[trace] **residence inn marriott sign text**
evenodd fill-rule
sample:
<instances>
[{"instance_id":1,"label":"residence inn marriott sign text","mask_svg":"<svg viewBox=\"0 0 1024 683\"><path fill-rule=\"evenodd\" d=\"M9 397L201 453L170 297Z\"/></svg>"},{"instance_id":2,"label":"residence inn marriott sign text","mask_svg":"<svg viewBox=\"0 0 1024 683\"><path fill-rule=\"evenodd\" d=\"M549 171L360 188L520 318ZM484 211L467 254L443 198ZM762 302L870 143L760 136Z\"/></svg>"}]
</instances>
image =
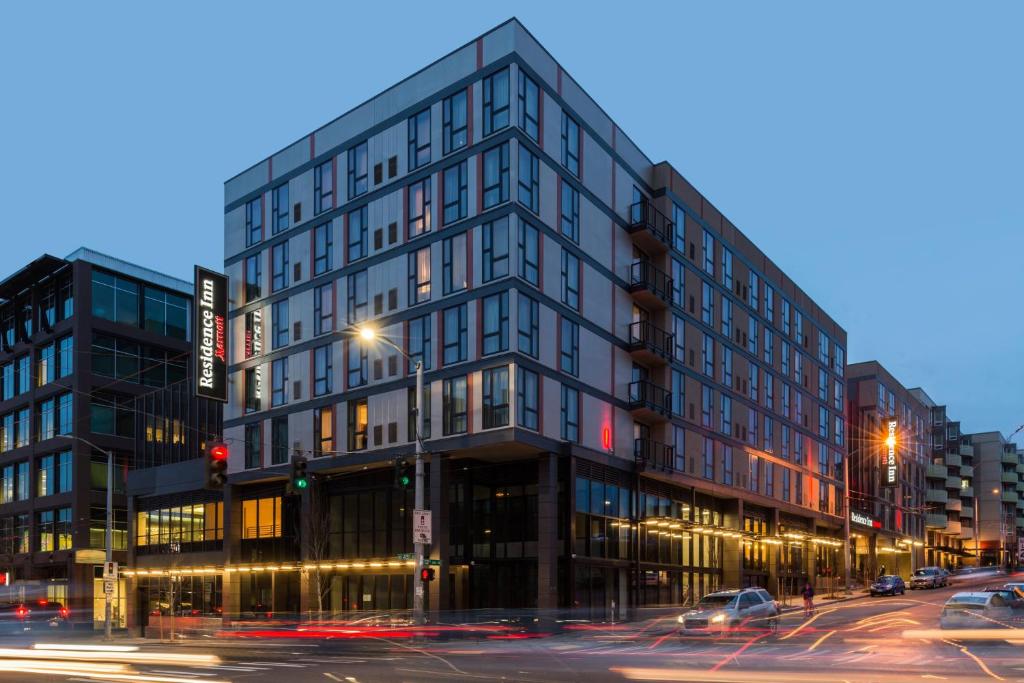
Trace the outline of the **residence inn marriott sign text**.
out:
<instances>
[{"instance_id":1,"label":"residence inn marriott sign text","mask_svg":"<svg viewBox=\"0 0 1024 683\"><path fill-rule=\"evenodd\" d=\"M195 316L193 334L196 394L201 397L227 402L226 320L227 306L227 277L195 265L194 276L194 302Z\"/></svg>"}]
</instances>

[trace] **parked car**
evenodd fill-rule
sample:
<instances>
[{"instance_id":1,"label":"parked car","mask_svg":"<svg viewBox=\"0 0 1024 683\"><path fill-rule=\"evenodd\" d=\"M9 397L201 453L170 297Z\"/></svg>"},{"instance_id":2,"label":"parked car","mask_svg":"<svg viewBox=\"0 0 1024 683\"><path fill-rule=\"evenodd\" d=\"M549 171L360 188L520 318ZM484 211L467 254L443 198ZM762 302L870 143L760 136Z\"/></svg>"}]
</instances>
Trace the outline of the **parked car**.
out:
<instances>
[{"instance_id":1,"label":"parked car","mask_svg":"<svg viewBox=\"0 0 1024 683\"><path fill-rule=\"evenodd\" d=\"M946 574L938 567L922 567L914 572L909 585L910 589L927 588L936 588L948 585L948 579Z\"/></svg>"},{"instance_id":2,"label":"parked car","mask_svg":"<svg viewBox=\"0 0 1024 683\"><path fill-rule=\"evenodd\" d=\"M34 603L11 603L0 606L0 633L11 633L54 628L62 628L68 625L68 610L60 603L42 599Z\"/></svg>"},{"instance_id":3,"label":"parked car","mask_svg":"<svg viewBox=\"0 0 1024 683\"><path fill-rule=\"evenodd\" d=\"M1010 627L1015 620L1015 611L1010 601L1005 597L1006 591L975 591L955 593L944 605L939 620L940 629L964 629Z\"/></svg>"},{"instance_id":4,"label":"parked car","mask_svg":"<svg viewBox=\"0 0 1024 683\"><path fill-rule=\"evenodd\" d=\"M905 592L905 584L902 578L896 575L884 575L877 578L870 586L870 592L871 596L884 595L903 595Z\"/></svg>"},{"instance_id":5,"label":"parked car","mask_svg":"<svg viewBox=\"0 0 1024 683\"><path fill-rule=\"evenodd\" d=\"M779 605L767 591L761 588L745 588L747 589L721 591L705 595L692 609L677 617L681 633L686 635L697 634L719 634L742 628L777 630L780 611Z\"/></svg>"}]
</instances>

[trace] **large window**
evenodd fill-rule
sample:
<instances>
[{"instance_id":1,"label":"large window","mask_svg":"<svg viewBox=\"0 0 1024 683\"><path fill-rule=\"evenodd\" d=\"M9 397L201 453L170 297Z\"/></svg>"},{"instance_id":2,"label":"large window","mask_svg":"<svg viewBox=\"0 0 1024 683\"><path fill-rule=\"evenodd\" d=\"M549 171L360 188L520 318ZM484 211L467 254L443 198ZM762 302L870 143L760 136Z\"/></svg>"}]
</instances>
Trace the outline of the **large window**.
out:
<instances>
[{"instance_id":1,"label":"large window","mask_svg":"<svg viewBox=\"0 0 1024 683\"><path fill-rule=\"evenodd\" d=\"M482 304L483 311L482 350L483 355L488 355L508 350L508 292L502 292L484 298Z\"/></svg>"},{"instance_id":2,"label":"large window","mask_svg":"<svg viewBox=\"0 0 1024 683\"><path fill-rule=\"evenodd\" d=\"M271 419L271 464L281 464L289 461L289 433L288 416L283 417L279 417Z\"/></svg>"},{"instance_id":3,"label":"large window","mask_svg":"<svg viewBox=\"0 0 1024 683\"><path fill-rule=\"evenodd\" d=\"M334 413L333 406L323 406L313 410L314 434L314 439L313 448L315 457L319 457L327 454L331 454L334 450Z\"/></svg>"},{"instance_id":4,"label":"large window","mask_svg":"<svg viewBox=\"0 0 1024 683\"><path fill-rule=\"evenodd\" d=\"M71 524L71 508L63 508L55 510L48 510L37 513L37 530L38 540L37 549L41 552L51 552L71 549L72 545Z\"/></svg>"},{"instance_id":5,"label":"large window","mask_svg":"<svg viewBox=\"0 0 1024 683\"><path fill-rule=\"evenodd\" d=\"M272 189L272 210L273 214L272 227L273 234L278 234L289 227L290 215L289 186L286 182Z\"/></svg>"},{"instance_id":6,"label":"large window","mask_svg":"<svg viewBox=\"0 0 1024 683\"><path fill-rule=\"evenodd\" d=\"M184 340L188 340L189 322L189 302L185 297L147 286L144 289L144 303L145 329L162 335Z\"/></svg>"},{"instance_id":7,"label":"large window","mask_svg":"<svg viewBox=\"0 0 1024 683\"><path fill-rule=\"evenodd\" d=\"M272 276L271 291L276 292L288 286L289 282L289 245L287 241L273 246L271 252Z\"/></svg>"},{"instance_id":8,"label":"large window","mask_svg":"<svg viewBox=\"0 0 1024 683\"><path fill-rule=\"evenodd\" d=\"M40 348L37 353L36 374L36 385L41 387L51 382L56 378L55 350L54 343L49 344Z\"/></svg>"},{"instance_id":9,"label":"large window","mask_svg":"<svg viewBox=\"0 0 1024 683\"><path fill-rule=\"evenodd\" d=\"M566 441L574 442L578 442L579 438L579 391L565 385L561 385L561 438Z\"/></svg>"},{"instance_id":10,"label":"large window","mask_svg":"<svg viewBox=\"0 0 1024 683\"><path fill-rule=\"evenodd\" d=\"M520 69L519 74L518 100L519 110L519 125L529 137L536 142L540 142L539 133L539 121L540 115L539 108L540 92L536 83Z\"/></svg>"},{"instance_id":11,"label":"large window","mask_svg":"<svg viewBox=\"0 0 1024 683\"><path fill-rule=\"evenodd\" d=\"M408 254L409 281L409 291L408 295L409 305L413 305L429 301L431 296L431 247L427 246Z\"/></svg>"},{"instance_id":12,"label":"large window","mask_svg":"<svg viewBox=\"0 0 1024 683\"><path fill-rule=\"evenodd\" d=\"M444 239L442 243L442 274L443 294L446 295L466 289L468 285L467 254L467 232Z\"/></svg>"},{"instance_id":13,"label":"large window","mask_svg":"<svg viewBox=\"0 0 1024 683\"><path fill-rule=\"evenodd\" d=\"M139 312L140 314L139 285L133 282L93 268L92 275L92 311L94 316L122 324L138 327L140 323Z\"/></svg>"},{"instance_id":14,"label":"large window","mask_svg":"<svg viewBox=\"0 0 1024 683\"><path fill-rule=\"evenodd\" d=\"M356 400L351 400L347 402L348 414L348 451L354 451L363 450L367 448L368 444L368 409L367 398Z\"/></svg>"},{"instance_id":15,"label":"large window","mask_svg":"<svg viewBox=\"0 0 1024 683\"><path fill-rule=\"evenodd\" d=\"M431 198L431 181L429 176L409 186L408 207L408 222L407 231L410 239L431 231L432 225Z\"/></svg>"},{"instance_id":16,"label":"large window","mask_svg":"<svg viewBox=\"0 0 1024 683\"><path fill-rule=\"evenodd\" d=\"M408 118L408 164L409 172L429 163L431 159L430 108L428 108Z\"/></svg>"},{"instance_id":17,"label":"large window","mask_svg":"<svg viewBox=\"0 0 1024 683\"><path fill-rule=\"evenodd\" d=\"M561 187L560 227L563 234L574 242L579 243L579 192L570 184L563 181Z\"/></svg>"},{"instance_id":18,"label":"large window","mask_svg":"<svg viewBox=\"0 0 1024 683\"><path fill-rule=\"evenodd\" d=\"M579 371L579 329L578 324L568 319L563 317L560 324L560 370L576 377Z\"/></svg>"},{"instance_id":19,"label":"large window","mask_svg":"<svg viewBox=\"0 0 1024 683\"><path fill-rule=\"evenodd\" d=\"M442 103L442 113L443 123L442 127L443 153L448 154L467 145L468 141L468 124L467 91L462 90L444 99Z\"/></svg>"},{"instance_id":20,"label":"large window","mask_svg":"<svg viewBox=\"0 0 1024 683\"><path fill-rule=\"evenodd\" d=\"M714 291L711 285L707 282L702 282L702 290L701 313L702 322L710 327L714 327Z\"/></svg>"},{"instance_id":21,"label":"large window","mask_svg":"<svg viewBox=\"0 0 1024 683\"><path fill-rule=\"evenodd\" d=\"M348 323L351 324L362 322L367 318L368 310L368 296L367 271L364 270L348 276L347 289L347 313Z\"/></svg>"},{"instance_id":22,"label":"large window","mask_svg":"<svg viewBox=\"0 0 1024 683\"><path fill-rule=\"evenodd\" d=\"M539 201L540 197L539 188L539 159L524 146L520 144L519 149L518 187L518 202L534 213L539 213Z\"/></svg>"},{"instance_id":23,"label":"large window","mask_svg":"<svg viewBox=\"0 0 1024 683\"><path fill-rule=\"evenodd\" d=\"M289 343L289 327L290 323L289 312L288 299L286 299L272 303L272 332L271 336L272 342L272 348L276 349L284 346Z\"/></svg>"},{"instance_id":24,"label":"large window","mask_svg":"<svg viewBox=\"0 0 1024 683\"><path fill-rule=\"evenodd\" d=\"M517 377L517 422L519 426L533 430L539 429L539 379L537 374L524 368L519 367Z\"/></svg>"},{"instance_id":25,"label":"large window","mask_svg":"<svg viewBox=\"0 0 1024 683\"><path fill-rule=\"evenodd\" d=\"M330 343L313 349L314 363L313 361L314 375L313 392L315 396L319 396L331 393L333 390L333 372L332 349Z\"/></svg>"},{"instance_id":26,"label":"large window","mask_svg":"<svg viewBox=\"0 0 1024 683\"><path fill-rule=\"evenodd\" d=\"M332 223L328 222L317 226L314 230L314 236L313 245L314 249L313 260L313 269L314 275L320 275L330 270L333 266L333 238Z\"/></svg>"},{"instance_id":27,"label":"large window","mask_svg":"<svg viewBox=\"0 0 1024 683\"><path fill-rule=\"evenodd\" d=\"M313 291L314 314L313 318L314 326L314 336L333 331L334 293L334 289L332 284L326 284L315 287Z\"/></svg>"},{"instance_id":28,"label":"large window","mask_svg":"<svg viewBox=\"0 0 1024 683\"><path fill-rule=\"evenodd\" d=\"M70 450L55 454L46 455L38 460L37 471L37 496L42 497L66 492L72 490L72 460Z\"/></svg>"},{"instance_id":29,"label":"large window","mask_svg":"<svg viewBox=\"0 0 1024 683\"><path fill-rule=\"evenodd\" d=\"M245 300L247 303L253 301L261 296L261 274L262 270L261 266L262 260L260 254L255 254L245 258L245 282L244 286Z\"/></svg>"},{"instance_id":30,"label":"large window","mask_svg":"<svg viewBox=\"0 0 1024 683\"><path fill-rule=\"evenodd\" d=\"M347 384L349 389L365 385L368 380L368 350L366 346L357 342L353 342L348 345L347 360Z\"/></svg>"},{"instance_id":31,"label":"large window","mask_svg":"<svg viewBox=\"0 0 1024 683\"><path fill-rule=\"evenodd\" d=\"M356 261L367 256L367 207L364 206L348 213L348 227L347 256L348 262Z\"/></svg>"},{"instance_id":32,"label":"large window","mask_svg":"<svg viewBox=\"0 0 1024 683\"><path fill-rule=\"evenodd\" d=\"M271 370L272 380L272 398L271 405L276 407L288 403L288 357L272 360Z\"/></svg>"},{"instance_id":33,"label":"large window","mask_svg":"<svg viewBox=\"0 0 1024 683\"><path fill-rule=\"evenodd\" d=\"M334 180L333 173L334 171L333 160L329 160L318 165L314 169L314 215L318 215L323 212L334 208Z\"/></svg>"},{"instance_id":34,"label":"large window","mask_svg":"<svg viewBox=\"0 0 1024 683\"><path fill-rule=\"evenodd\" d=\"M365 141L348 150L347 176L348 180L348 194L349 200L368 192L368 149L367 142Z\"/></svg>"},{"instance_id":35,"label":"large window","mask_svg":"<svg viewBox=\"0 0 1024 683\"><path fill-rule=\"evenodd\" d=\"M57 341L57 377L66 377L71 375L74 369L74 362L73 339L71 336L66 336Z\"/></svg>"},{"instance_id":36,"label":"large window","mask_svg":"<svg viewBox=\"0 0 1024 683\"><path fill-rule=\"evenodd\" d=\"M498 367L482 371L483 392L482 399L482 424L484 429L509 425L509 381L508 366Z\"/></svg>"},{"instance_id":37,"label":"large window","mask_svg":"<svg viewBox=\"0 0 1024 683\"><path fill-rule=\"evenodd\" d=\"M509 252L508 215L482 225L482 282L488 282L509 275Z\"/></svg>"},{"instance_id":38,"label":"large window","mask_svg":"<svg viewBox=\"0 0 1024 683\"><path fill-rule=\"evenodd\" d=\"M259 242L263 239L262 206L262 198L258 197L249 201L245 205L245 223L246 247L251 246Z\"/></svg>"},{"instance_id":39,"label":"large window","mask_svg":"<svg viewBox=\"0 0 1024 683\"><path fill-rule=\"evenodd\" d=\"M579 176L580 136L579 126L575 120L563 111L562 116L561 145L562 164L569 172L578 177Z\"/></svg>"},{"instance_id":40,"label":"large window","mask_svg":"<svg viewBox=\"0 0 1024 683\"><path fill-rule=\"evenodd\" d=\"M509 145L507 142L483 153L483 209L487 209L507 201L509 197Z\"/></svg>"},{"instance_id":41,"label":"large window","mask_svg":"<svg viewBox=\"0 0 1024 683\"><path fill-rule=\"evenodd\" d=\"M537 228L524 221L520 221L519 238L518 242L519 252L519 265L518 276L534 286L539 286L539 234Z\"/></svg>"},{"instance_id":42,"label":"large window","mask_svg":"<svg viewBox=\"0 0 1024 683\"><path fill-rule=\"evenodd\" d=\"M579 259L564 247L562 248L561 269L561 299L563 303L575 310L579 310L580 306L579 294L580 286L580 266Z\"/></svg>"},{"instance_id":43,"label":"large window","mask_svg":"<svg viewBox=\"0 0 1024 683\"><path fill-rule=\"evenodd\" d=\"M468 422L467 380L465 376L450 378L443 381L443 407L444 435L460 434L467 432Z\"/></svg>"},{"instance_id":44,"label":"large window","mask_svg":"<svg viewBox=\"0 0 1024 683\"><path fill-rule=\"evenodd\" d=\"M483 124L483 135L486 136L509 125L509 69L505 68L484 78L482 82L482 96L483 108L482 112Z\"/></svg>"},{"instance_id":45,"label":"large window","mask_svg":"<svg viewBox=\"0 0 1024 683\"><path fill-rule=\"evenodd\" d=\"M282 536L282 499L280 496L255 499L243 500L241 505L242 511L242 539L276 538Z\"/></svg>"},{"instance_id":46,"label":"large window","mask_svg":"<svg viewBox=\"0 0 1024 683\"><path fill-rule=\"evenodd\" d=\"M257 468L261 466L262 460L262 431L259 423L255 424L247 424L245 427L245 443L244 464L246 469Z\"/></svg>"},{"instance_id":47,"label":"large window","mask_svg":"<svg viewBox=\"0 0 1024 683\"><path fill-rule=\"evenodd\" d=\"M465 303L443 310L443 359L444 365L465 361L468 353L467 318L467 307Z\"/></svg>"},{"instance_id":48,"label":"large window","mask_svg":"<svg viewBox=\"0 0 1024 683\"><path fill-rule=\"evenodd\" d=\"M520 292L518 299L517 325L518 329L518 348L519 352L527 354L534 358L539 358L539 306L538 302Z\"/></svg>"},{"instance_id":49,"label":"large window","mask_svg":"<svg viewBox=\"0 0 1024 683\"><path fill-rule=\"evenodd\" d=\"M135 526L136 546L143 554L188 552L220 549L223 538L223 502L218 502L186 503L173 507L136 512ZM243 506L255 501L244 501Z\"/></svg>"},{"instance_id":50,"label":"large window","mask_svg":"<svg viewBox=\"0 0 1024 683\"><path fill-rule=\"evenodd\" d=\"M702 351L703 371L706 376L714 377L714 341L712 337L705 333L702 337Z\"/></svg>"},{"instance_id":51,"label":"large window","mask_svg":"<svg viewBox=\"0 0 1024 683\"><path fill-rule=\"evenodd\" d=\"M408 350L409 362L408 373L414 373L416 360L422 362L425 371L431 369L432 350L431 339L431 315L427 314L410 320L408 326Z\"/></svg>"},{"instance_id":52,"label":"large window","mask_svg":"<svg viewBox=\"0 0 1024 683\"><path fill-rule=\"evenodd\" d=\"M55 400L51 398L37 403L36 406L36 442L40 442L54 437L55 433Z\"/></svg>"},{"instance_id":53,"label":"large window","mask_svg":"<svg viewBox=\"0 0 1024 683\"><path fill-rule=\"evenodd\" d=\"M448 224L466 217L468 213L468 174L466 161L462 161L444 170L443 175L443 224Z\"/></svg>"},{"instance_id":54,"label":"large window","mask_svg":"<svg viewBox=\"0 0 1024 683\"><path fill-rule=\"evenodd\" d=\"M132 397L103 393L98 393L91 399L90 410L90 430L96 433L127 437L132 438L135 434L135 413Z\"/></svg>"}]
</instances>

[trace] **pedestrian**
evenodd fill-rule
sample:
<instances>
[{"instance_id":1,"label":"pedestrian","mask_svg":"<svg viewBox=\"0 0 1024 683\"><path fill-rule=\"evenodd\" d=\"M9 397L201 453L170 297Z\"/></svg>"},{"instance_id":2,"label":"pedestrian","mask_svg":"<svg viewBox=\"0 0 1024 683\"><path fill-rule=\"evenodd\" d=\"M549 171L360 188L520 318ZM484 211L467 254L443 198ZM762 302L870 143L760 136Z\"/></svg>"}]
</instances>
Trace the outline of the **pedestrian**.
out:
<instances>
[{"instance_id":1,"label":"pedestrian","mask_svg":"<svg viewBox=\"0 0 1024 683\"><path fill-rule=\"evenodd\" d=\"M802 591L802 595L804 603L804 616L806 618L812 615L814 611L814 607L813 600L815 593L814 589L809 580L806 581Z\"/></svg>"},{"instance_id":2,"label":"pedestrian","mask_svg":"<svg viewBox=\"0 0 1024 683\"><path fill-rule=\"evenodd\" d=\"M879 576L883 576L886 575L886 567L883 562L880 568Z\"/></svg>"}]
</instances>

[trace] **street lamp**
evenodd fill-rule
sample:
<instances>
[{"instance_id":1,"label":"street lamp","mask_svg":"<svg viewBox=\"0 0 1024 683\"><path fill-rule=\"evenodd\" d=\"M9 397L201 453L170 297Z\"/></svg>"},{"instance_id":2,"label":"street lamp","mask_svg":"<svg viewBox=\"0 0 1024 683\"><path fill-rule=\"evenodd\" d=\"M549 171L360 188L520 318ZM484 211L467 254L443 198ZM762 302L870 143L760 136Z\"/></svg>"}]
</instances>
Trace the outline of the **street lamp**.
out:
<instances>
[{"instance_id":1,"label":"street lamp","mask_svg":"<svg viewBox=\"0 0 1024 683\"><path fill-rule=\"evenodd\" d=\"M81 437L72 435L58 435L62 438L78 440L96 450L106 454L107 458L107 480L105 534L105 560L108 564L112 562L112 555L113 551L112 542L113 514L113 454L111 450L104 449ZM104 589L104 611L105 617L104 636L106 640L112 640L112 605L111 594Z\"/></svg>"},{"instance_id":2,"label":"street lamp","mask_svg":"<svg viewBox=\"0 0 1024 683\"><path fill-rule=\"evenodd\" d=\"M389 339L381 335L372 327L364 326L358 329L359 338L367 343L379 341L394 349L406 359L415 363L416 380L415 417L415 483L414 506L415 510L424 510L424 464L423 460L424 450L422 437L423 429L423 412L420 404L423 399L423 362L419 359L414 360L399 346ZM415 561L413 576L414 593L413 598L413 620L415 624L424 624L424 583L419 579L421 570L424 566L424 544L414 543Z\"/></svg>"}]
</instances>

